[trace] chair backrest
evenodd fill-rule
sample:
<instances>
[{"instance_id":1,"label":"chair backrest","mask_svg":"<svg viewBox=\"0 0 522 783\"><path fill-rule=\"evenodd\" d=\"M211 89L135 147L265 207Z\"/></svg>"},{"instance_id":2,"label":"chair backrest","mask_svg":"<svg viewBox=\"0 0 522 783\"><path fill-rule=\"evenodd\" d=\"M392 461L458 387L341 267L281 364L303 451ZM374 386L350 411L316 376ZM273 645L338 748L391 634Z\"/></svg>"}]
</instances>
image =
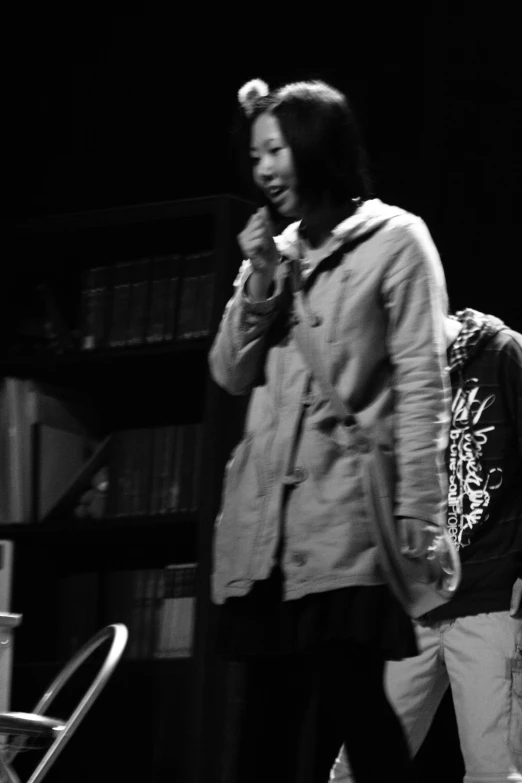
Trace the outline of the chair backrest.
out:
<instances>
[{"instance_id":1,"label":"chair backrest","mask_svg":"<svg viewBox=\"0 0 522 783\"><path fill-rule=\"evenodd\" d=\"M106 641L112 640L108 653L94 680L65 724L65 728L58 734L56 739L47 751L29 779L28 783L37 783L41 781L80 723L107 683L120 659L127 643L128 631L124 624L112 624L99 631L96 635L86 642L68 662L48 688L34 709L34 714L45 715L51 703L74 673L89 656Z\"/></svg>"}]
</instances>

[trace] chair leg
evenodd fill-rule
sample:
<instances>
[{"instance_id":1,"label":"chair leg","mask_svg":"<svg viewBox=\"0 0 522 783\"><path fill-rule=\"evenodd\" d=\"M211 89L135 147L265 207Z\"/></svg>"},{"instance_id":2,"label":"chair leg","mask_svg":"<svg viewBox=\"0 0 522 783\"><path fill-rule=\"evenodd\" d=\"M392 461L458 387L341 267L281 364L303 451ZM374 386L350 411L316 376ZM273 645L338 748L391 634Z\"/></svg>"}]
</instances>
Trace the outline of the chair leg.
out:
<instances>
[{"instance_id":1,"label":"chair leg","mask_svg":"<svg viewBox=\"0 0 522 783\"><path fill-rule=\"evenodd\" d=\"M21 783L21 781L17 774L7 764L4 760L2 755L0 752L0 783Z\"/></svg>"}]
</instances>

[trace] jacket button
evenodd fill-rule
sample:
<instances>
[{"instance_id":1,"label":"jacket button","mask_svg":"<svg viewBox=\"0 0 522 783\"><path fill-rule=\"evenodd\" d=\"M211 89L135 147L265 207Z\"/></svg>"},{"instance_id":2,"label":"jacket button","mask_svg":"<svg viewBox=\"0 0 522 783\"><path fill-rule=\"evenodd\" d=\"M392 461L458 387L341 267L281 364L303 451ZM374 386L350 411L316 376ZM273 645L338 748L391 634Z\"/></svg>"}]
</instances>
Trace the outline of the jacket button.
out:
<instances>
[{"instance_id":1,"label":"jacket button","mask_svg":"<svg viewBox=\"0 0 522 783\"><path fill-rule=\"evenodd\" d=\"M312 406L315 402L316 400L316 396L314 393L310 392L310 393L304 395L303 399L302 400L302 404L306 407Z\"/></svg>"},{"instance_id":2,"label":"jacket button","mask_svg":"<svg viewBox=\"0 0 522 783\"><path fill-rule=\"evenodd\" d=\"M287 485L295 485L300 483L304 481L309 476L306 470L300 467L296 467L292 472L283 477L283 483Z\"/></svg>"},{"instance_id":3,"label":"jacket button","mask_svg":"<svg viewBox=\"0 0 522 783\"><path fill-rule=\"evenodd\" d=\"M304 468L300 467L296 467L293 472L293 476L296 482L299 483L305 481L308 476L307 472Z\"/></svg>"},{"instance_id":4,"label":"jacket button","mask_svg":"<svg viewBox=\"0 0 522 783\"><path fill-rule=\"evenodd\" d=\"M321 315L317 314L312 314L309 319L309 323L311 327L317 327L319 326L323 323L323 319Z\"/></svg>"},{"instance_id":5,"label":"jacket button","mask_svg":"<svg viewBox=\"0 0 522 783\"><path fill-rule=\"evenodd\" d=\"M296 552L292 554L292 560L295 565L300 566L300 567L305 565L307 560L306 556L302 553Z\"/></svg>"},{"instance_id":6,"label":"jacket button","mask_svg":"<svg viewBox=\"0 0 522 783\"><path fill-rule=\"evenodd\" d=\"M371 449L371 445L368 439L363 436L358 439L357 444L358 448L361 453L369 453Z\"/></svg>"}]
</instances>

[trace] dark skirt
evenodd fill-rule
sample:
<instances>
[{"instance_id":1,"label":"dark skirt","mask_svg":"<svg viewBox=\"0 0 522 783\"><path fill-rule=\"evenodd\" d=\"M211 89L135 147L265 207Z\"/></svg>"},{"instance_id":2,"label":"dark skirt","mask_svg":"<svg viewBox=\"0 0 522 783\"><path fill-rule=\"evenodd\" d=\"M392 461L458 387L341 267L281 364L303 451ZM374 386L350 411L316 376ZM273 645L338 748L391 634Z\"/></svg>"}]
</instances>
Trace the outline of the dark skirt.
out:
<instances>
[{"instance_id":1,"label":"dark skirt","mask_svg":"<svg viewBox=\"0 0 522 783\"><path fill-rule=\"evenodd\" d=\"M217 639L217 652L225 658L239 660L249 656L267 655L298 654L333 641L351 640L380 652L384 660L399 660L417 655L418 651L414 629L411 620L386 585L348 587L320 593L312 593L299 599L283 601L282 592L283 582L280 567L276 566L268 579L255 583L251 591L245 597L229 598L220 608Z\"/></svg>"}]
</instances>

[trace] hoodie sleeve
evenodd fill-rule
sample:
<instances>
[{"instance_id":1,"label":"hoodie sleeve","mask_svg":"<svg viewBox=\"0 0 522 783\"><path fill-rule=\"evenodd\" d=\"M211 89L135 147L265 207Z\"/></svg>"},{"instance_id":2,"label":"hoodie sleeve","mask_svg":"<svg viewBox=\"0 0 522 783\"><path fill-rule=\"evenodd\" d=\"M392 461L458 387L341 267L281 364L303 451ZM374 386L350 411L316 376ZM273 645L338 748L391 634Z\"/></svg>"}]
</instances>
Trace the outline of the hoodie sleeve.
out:
<instances>
[{"instance_id":1,"label":"hoodie sleeve","mask_svg":"<svg viewBox=\"0 0 522 783\"><path fill-rule=\"evenodd\" d=\"M209 354L209 364L211 374L216 383L232 395L242 395L250 392L263 370L266 352L266 338L269 329L281 307L283 287L282 267L280 266L276 275L273 294L266 300L255 302L250 299L247 292L247 284L252 271L251 263L247 260L243 264L234 284L236 291L227 304L215 339Z\"/></svg>"},{"instance_id":2,"label":"hoodie sleeve","mask_svg":"<svg viewBox=\"0 0 522 783\"><path fill-rule=\"evenodd\" d=\"M508 331L512 338L507 345L505 351L506 359L504 370L503 384L505 391L505 397L510 418L516 435L518 448L519 462L521 469L520 479L522 484L522 335L508 329Z\"/></svg>"},{"instance_id":3,"label":"hoodie sleeve","mask_svg":"<svg viewBox=\"0 0 522 783\"><path fill-rule=\"evenodd\" d=\"M507 330L512 339L506 345L502 353L504 359L501 378L507 408L517 445L520 491L522 496L522 335L512 330ZM515 545L519 552L519 569L518 576L522 579L522 525L519 525L517 531Z\"/></svg>"},{"instance_id":4,"label":"hoodie sleeve","mask_svg":"<svg viewBox=\"0 0 522 783\"><path fill-rule=\"evenodd\" d=\"M383 286L384 303L388 313L388 348L393 370L393 383L395 395L395 443L397 474L395 513L397 517L409 517L440 525L444 524L447 500L447 481L444 458L448 437L451 399L444 332L444 318L447 313L447 295L443 270L436 248L423 221L417 218L409 224L398 226L392 233L393 247Z\"/></svg>"}]
</instances>

